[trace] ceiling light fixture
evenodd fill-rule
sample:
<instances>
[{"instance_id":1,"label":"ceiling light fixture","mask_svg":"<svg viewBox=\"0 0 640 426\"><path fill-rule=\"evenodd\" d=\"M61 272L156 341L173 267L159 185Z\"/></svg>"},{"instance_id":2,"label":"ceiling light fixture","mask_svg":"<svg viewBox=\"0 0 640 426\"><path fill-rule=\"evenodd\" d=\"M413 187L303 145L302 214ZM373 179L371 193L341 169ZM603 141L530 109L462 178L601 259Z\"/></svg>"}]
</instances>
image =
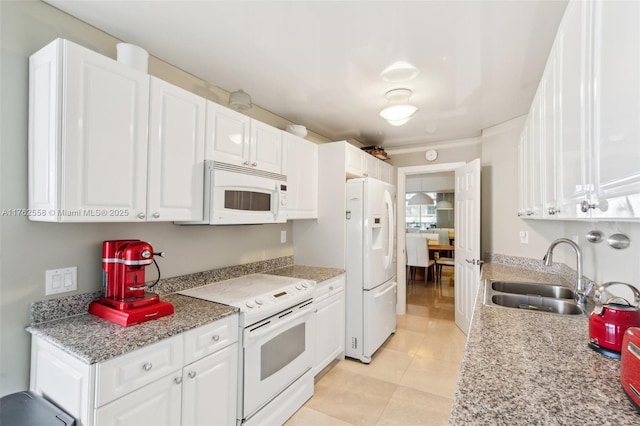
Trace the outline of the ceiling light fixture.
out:
<instances>
[{"instance_id":1,"label":"ceiling light fixture","mask_svg":"<svg viewBox=\"0 0 640 426\"><path fill-rule=\"evenodd\" d=\"M409 205L434 205L435 203L434 199L430 196L427 194L420 192L418 192L409 199L408 204Z\"/></svg>"},{"instance_id":2,"label":"ceiling light fixture","mask_svg":"<svg viewBox=\"0 0 640 426\"><path fill-rule=\"evenodd\" d=\"M412 91L408 89L394 89L386 93L385 98L389 101L389 106L380 111L380 116L386 120L390 124L394 126L399 126L404 124L409 121L418 110L416 106L409 104L409 100L412 94Z\"/></svg>"},{"instance_id":3,"label":"ceiling light fixture","mask_svg":"<svg viewBox=\"0 0 640 426\"><path fill-rule=\"evenodd\" d=\"M237 111L241 111L252 108L251 96L242 90L238 90L229 94L229 106Z\"/></svg>"},{"instance_id":4,"label":"ceiling light fixture","mask_svg":"<svg viewBox=\"0 0 640 426\"><path fill-rule=\"evenodd\" d=\"M397 61L386 68L381 72L380 76L383 80L396 83L401 82L408 81L416 77L419 72L417 68L409 63L405 61Z\"/></svg>"}]
</instances>

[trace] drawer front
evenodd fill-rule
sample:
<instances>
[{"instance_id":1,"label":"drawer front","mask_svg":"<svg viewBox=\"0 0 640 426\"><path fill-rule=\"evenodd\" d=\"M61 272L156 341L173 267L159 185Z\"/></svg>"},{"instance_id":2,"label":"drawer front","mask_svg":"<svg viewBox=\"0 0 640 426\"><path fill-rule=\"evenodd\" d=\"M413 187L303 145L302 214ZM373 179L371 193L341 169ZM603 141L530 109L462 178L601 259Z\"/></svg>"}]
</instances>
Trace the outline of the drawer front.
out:
<instances>
[{"instance_id":1,"label":"drawer front","mask_svg":"<svg viewBox=\"0 0 640 426\"><path fill-rule=\"evenodd\" d=\"M183 335L178 335L112 359L98 365L96 374L97 384L96 407L99 407L117 398L182 368L183 364Z\"/></svg>"},{"instance_id":2,"label":"drawer front","mask_svg":"<svg viewBox=\"0 0 640 426\"><path fill-rule=\"evenodd\" d=\"M315 296L317 302L326 296L327 297L338 293L345 290L345 278L344 273L340 275L318 283L316 287Z\"/></svg>"},{"instance_id":3,"label":"drawer front","mask_svg":"<svg viewBox=\"0 0 640 426\"><path fill-rule=\"evenodd\" d=\"M237 341L239 332L238 327L238 315L234 314L221 319L214 322L189 331L185 333L184 348L184 354L185 364L188 364L217 351Z\"/></svg>"}]
</instances>

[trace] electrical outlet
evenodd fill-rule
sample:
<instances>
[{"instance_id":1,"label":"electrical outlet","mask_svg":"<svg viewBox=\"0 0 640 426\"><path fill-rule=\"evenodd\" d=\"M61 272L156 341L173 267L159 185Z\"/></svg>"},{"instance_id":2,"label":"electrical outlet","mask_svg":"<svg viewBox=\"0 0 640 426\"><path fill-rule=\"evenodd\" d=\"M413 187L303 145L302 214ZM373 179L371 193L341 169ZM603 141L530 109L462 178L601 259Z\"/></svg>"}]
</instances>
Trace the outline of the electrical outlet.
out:
<instances>
[{"instance_id":1,"label":"electrical outlet","mask_svg":"<svg viewBox=\"0 0 640 426\"><path fill-rule=\"evenodd\" d=\"M286 243L287 237L286 233L287 234L286 230L282 230L281 232L280 241L282 243Z\"/></svg>"},{"instance_id":2,"label":"electrical outlet","mask_svg":"<svg viewBox=\"0 0 640 426\"><path fill-rule=\"evenodd\" d=\"M68 292L77 290L77 267L70 267L66 268L63 268L45 271L45 294L48 295Z\"/></svg>"},{"instance_id":3,"label":"electrical outlet","mask_svg":"<svg viewBox=\"0 0 640 426\"><path fill-rule=\"evenodd\" d=\"M519 231L520 243L524 244L528 244L528 232L526 231Z\"/></svg>"}]
</instances>

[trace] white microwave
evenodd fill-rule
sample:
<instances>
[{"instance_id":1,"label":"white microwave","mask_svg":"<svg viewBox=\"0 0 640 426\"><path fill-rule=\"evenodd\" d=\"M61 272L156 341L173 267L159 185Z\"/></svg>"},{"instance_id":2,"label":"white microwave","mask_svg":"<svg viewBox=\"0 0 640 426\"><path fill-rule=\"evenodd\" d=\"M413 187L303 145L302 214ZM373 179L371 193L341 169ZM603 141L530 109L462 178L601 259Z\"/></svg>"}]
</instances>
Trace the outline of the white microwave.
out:
<instances>
[{"instance_id":1,"label":"white microwave","mask_svg":"<svg viewBox=\"0 0 640 426\"><path fill-rule=\"evenodd\" d=\"M205 168L204 221L183 223L184 224L205 224L218 225L282 223L286 222L287 187L286 176L274 173L212 161L205 161Z\"/></svg>"}]
</instances>

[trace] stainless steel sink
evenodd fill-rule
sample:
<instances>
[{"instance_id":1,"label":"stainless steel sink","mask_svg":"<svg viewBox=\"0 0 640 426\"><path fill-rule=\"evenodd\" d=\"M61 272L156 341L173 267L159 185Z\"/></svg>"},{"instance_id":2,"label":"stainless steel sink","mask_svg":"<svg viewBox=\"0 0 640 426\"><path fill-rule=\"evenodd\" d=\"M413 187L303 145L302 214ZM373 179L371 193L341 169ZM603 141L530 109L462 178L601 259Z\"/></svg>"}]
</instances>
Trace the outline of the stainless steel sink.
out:
<instances>
[{"instance_id":1,"label":"stainless steel sink","mask_svg":"<svg viewBox=\"0 0 640 426\"><path fill-rule=\"evenodd\" d=\"M520 282L496 281L491 281L491 289L500 292L518 294L531 295L535 295L543 297L548 297L556 299L569 299L573 300L575 297L575 292L572 290L566 287L558 285L538 283Z\"/></svg>"},{"instance_id":2,"label":"stainless steel sink","mask_svg":"<svg viewBox=\"0 0 640 426\"><path fill-rule=\"evenodd\" d=\"M499 306L508 308L565 315L584 315L585 311L575 302L575 293L572 289L559 285L541 283L488 280L485 289L485 305Z\"/></svg>"}]
</instances>

